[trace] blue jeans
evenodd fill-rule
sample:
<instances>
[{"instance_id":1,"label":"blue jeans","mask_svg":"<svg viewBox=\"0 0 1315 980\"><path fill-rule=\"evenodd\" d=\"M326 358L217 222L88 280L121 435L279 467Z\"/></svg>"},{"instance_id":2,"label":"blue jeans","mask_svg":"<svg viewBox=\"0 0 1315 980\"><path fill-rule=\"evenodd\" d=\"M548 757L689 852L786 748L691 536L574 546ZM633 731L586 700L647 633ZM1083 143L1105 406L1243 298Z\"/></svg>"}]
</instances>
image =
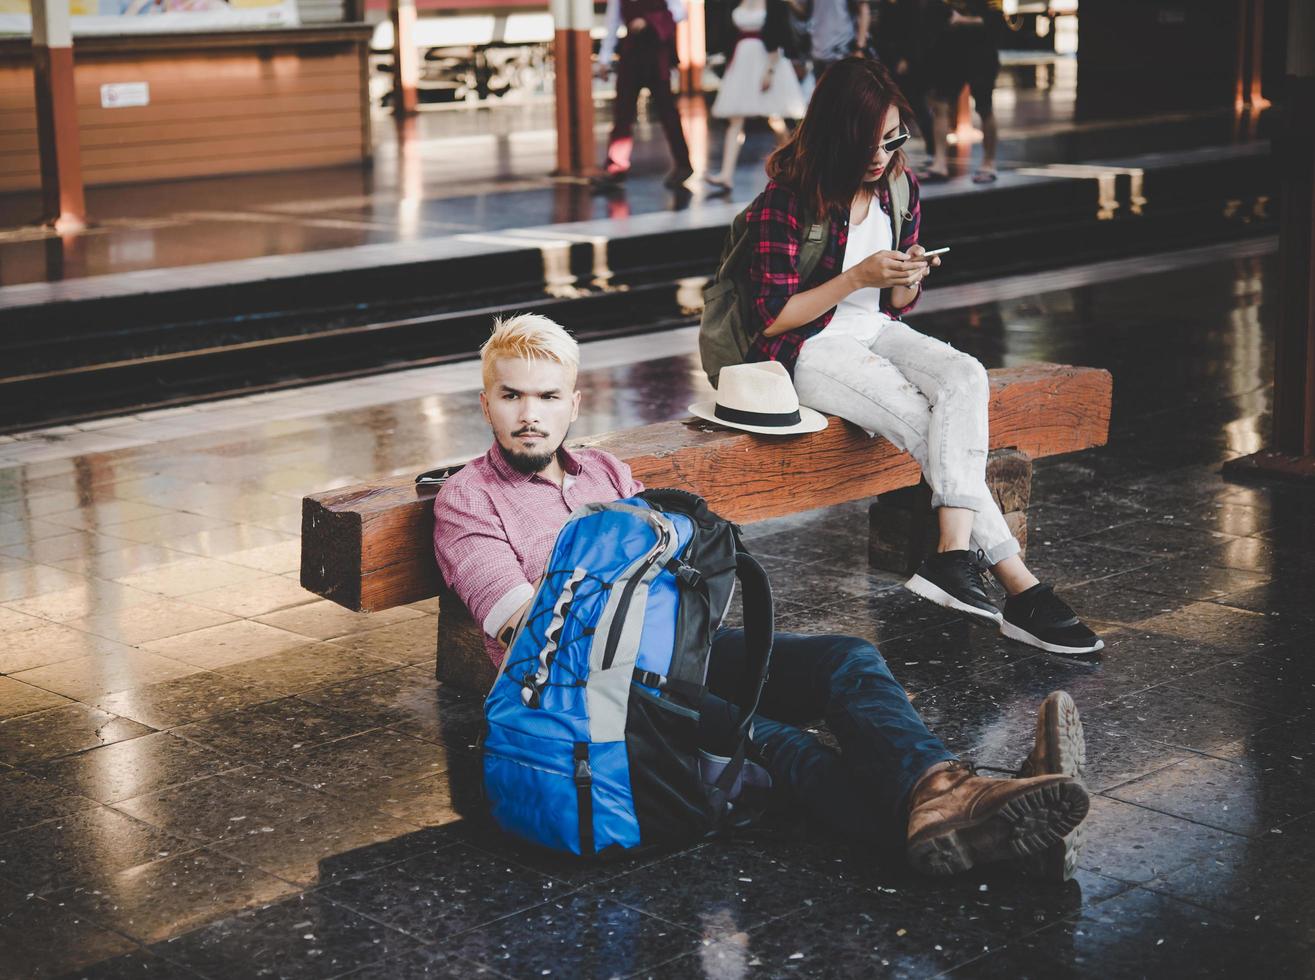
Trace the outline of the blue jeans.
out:
<instances>
[{"instance_id":1,"label":"blue jeans","mask_svg":"<svg viewBox=\"0 0 1315 980\"><path fill-rule=\"evenodd\" d=\"M778 633L775 638L769 677L753 725L753 748L773 777L774 791L829 831L860 839L890 843L905 830L909 795L920 776L932 766L956 758L925 725L875 647L859 638L837 635L814 636ZM743 629L721 629L715 637L710 660L704 715L705 746L715 752L717 735L732 730L739 713L731 701L742 689L745 651ZM800 727L823 719L841 747L840 753Z\"/></svg>"}]
</instances>

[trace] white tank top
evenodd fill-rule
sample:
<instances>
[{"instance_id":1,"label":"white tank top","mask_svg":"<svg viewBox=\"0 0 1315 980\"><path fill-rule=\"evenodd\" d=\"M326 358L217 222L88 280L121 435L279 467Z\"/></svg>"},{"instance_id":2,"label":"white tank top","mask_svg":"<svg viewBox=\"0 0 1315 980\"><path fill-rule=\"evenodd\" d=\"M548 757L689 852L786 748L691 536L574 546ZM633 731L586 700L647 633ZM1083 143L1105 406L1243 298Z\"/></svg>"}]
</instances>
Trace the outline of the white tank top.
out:
<instances>
[{"instance_id":1,"label":"white tank top","mask_svg":"<svg viewBox=\"0 0 1315 980\"><path fill-rule=\"evenodd\" d=\"M861 224L855 224L851 218L842 266L842 271L850 269L874 253L892 248L892 230L890 220L874 196L868 203L868 213ZM853 292L838 304L836 315L869 315L880 312L881 289L874 287L864 287Z\"/></svg>"}]
</instances>

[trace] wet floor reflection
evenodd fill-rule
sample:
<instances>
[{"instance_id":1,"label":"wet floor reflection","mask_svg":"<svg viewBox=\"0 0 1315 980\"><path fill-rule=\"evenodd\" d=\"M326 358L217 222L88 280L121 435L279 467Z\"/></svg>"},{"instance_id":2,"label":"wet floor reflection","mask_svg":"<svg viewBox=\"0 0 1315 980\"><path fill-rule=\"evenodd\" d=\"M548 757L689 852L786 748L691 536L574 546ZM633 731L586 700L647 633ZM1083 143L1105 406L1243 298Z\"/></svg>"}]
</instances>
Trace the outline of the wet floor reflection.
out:
<instances>
[{"instance_id":1,"label":"wet floor reflection","mask_svg":"<svg viewBox=\"0 0 1315 980\"><path fill-rule=\"evenodd\" d=\"M311 490L478 455L488 444L470 370L396 376L242 403L231 428L207 426L204 406L152 418L153 436L68 458L52 440L46 457L0 468L0 942L19 976L91 967L172 975L243 976L254 963L277 975L391 977L423 974L743 976L974 973L1015 976L1181 974L1230 976L1258 967L1286 976L1307 972L1313 943L1306 893L1315 862L1315 750L1311 730L1315 513L1301 490L1224 482L1218 463L1252 449L1268 430L1273 259L1227 262L917 316L915 323L996 365L1040 359L1108 367L1115 376L1115 415L1109 447L1036 465L1028 561L1098 624L1109 645L1099 663L1074 663L1022 649L906 596L895 578L868 568L862 503L747 527L749 544L771 571L782 628L857 634L877 643L927 719L952 748L986 764L1015 767L1030 746L1038 699L1057 686L1074 693L1086 722L1093 807L1087 851L1077 881L1057 887L990 870L952 882L918 881L889 860L780 821L737 842L588 869L512 847L482 819L478 780L479 697L437 685L433 673L437 605L432 601L371 616L352 615L299 589L300 496ZM580 435L678 417L705 387L693 355L657 335L586 351ZM111 439L112 424L65 435Z\"/></svg>"}]
</instances>

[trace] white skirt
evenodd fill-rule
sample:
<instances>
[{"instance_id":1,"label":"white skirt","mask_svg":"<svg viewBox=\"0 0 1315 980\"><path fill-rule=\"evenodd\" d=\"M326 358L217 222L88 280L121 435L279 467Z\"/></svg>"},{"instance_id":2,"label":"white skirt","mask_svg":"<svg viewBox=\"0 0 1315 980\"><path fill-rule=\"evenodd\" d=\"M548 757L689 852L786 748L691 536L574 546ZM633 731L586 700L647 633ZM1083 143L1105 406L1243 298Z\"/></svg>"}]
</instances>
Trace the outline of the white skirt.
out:
<instances>
[{"instance_id":1,"label":"white skirt","mask_svg":"<svg viewBox=\"0 0 1315 980\"><path fill-rule=\"evenodd\" d=\"M778 59L768 91L762 91L762 80L769 64L769 53L759 38L742 38L736 46L711 110L713 116L718 118L743 117L780 117L790 119L802 119L806 107L802 91L791 62L783 56Z\"/></svg>"}]
</instances>

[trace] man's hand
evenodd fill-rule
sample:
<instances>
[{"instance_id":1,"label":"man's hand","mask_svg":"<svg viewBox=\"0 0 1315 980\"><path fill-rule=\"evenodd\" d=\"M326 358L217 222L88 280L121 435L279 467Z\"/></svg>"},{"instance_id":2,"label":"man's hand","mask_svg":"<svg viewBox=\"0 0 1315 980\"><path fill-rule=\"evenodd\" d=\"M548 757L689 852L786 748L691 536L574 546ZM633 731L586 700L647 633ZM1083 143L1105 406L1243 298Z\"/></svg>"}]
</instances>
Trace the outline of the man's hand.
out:
<instances>
[{"instance_id":1,"label":"man's hand","mask_svg":"<svg viewBox=\"0 0 1315 980\"><path fill-rule=\"evenodd\" d=\"M647 21L642 17L636 17L627 24L628 33L633 34L638 34L647 28Z\"/></svg>"},{"instance_id":2,"label":"man's hand","mask_svg":"<svg viewBox=\"0 0 1315 980\"><path fill-rule=\"evenodd\" d=\"M597 78L605 82L610 78L611 71L609 65L601 61L597 63L595 70L595 74Z\"/></svg>"},{"instance_id":3,"label":"man's hand","mask_svg":"<svg viewBox=\"0 0 1315 980\"><path fill-rule=\"evenodd\" d=\"M872 287L886 289L902 286L911 288L917 285L929 270L928 260L912 261L906 253L892 250L883 250L875 253L849 269L846 273L856 288Z\"/></svg>"}]
</instances>

